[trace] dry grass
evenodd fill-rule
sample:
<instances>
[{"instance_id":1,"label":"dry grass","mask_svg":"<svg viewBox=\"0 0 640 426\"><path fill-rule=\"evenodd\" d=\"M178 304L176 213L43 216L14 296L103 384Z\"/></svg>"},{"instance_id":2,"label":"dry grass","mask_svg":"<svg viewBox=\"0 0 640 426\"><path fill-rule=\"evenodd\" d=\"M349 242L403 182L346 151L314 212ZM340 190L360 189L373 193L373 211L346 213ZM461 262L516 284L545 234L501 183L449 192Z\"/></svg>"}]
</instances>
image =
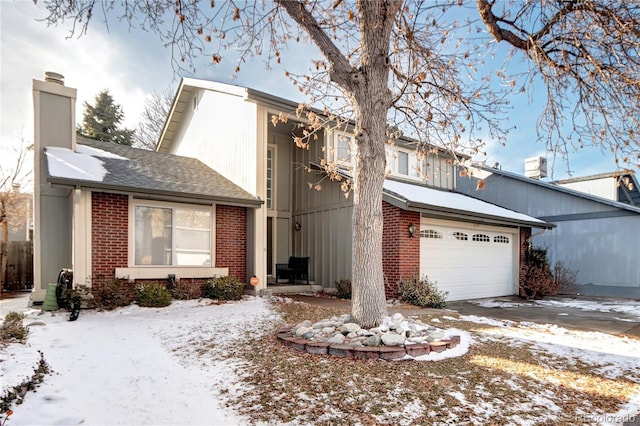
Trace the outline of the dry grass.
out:
<instances>
[{"instance_id":1,"label":"dry grass","mask_svg":"<svg viewBox=\"0 0 640 426\"><path fill-rule=\"evenodd\" d=\"M234 390L235 396L230 405L256 422L312 424L475 424L500 425L525 423L566 425L585 424L584 414L616 413L632 394L640 394L640 372L629 372L630 377L611 380L594 372L591 367L580 360L542 355L529 344L509 339L483 338L482 330L488 327L469 322L441 319L440 326L464 329L471 333L475 342L466 356L435 362L401 361L396 362L352 360L301 353L278 344L273 334L258 340L247 339L232 355L242 360L237 369L244 386ZM287 324L293 324L305 319L316 321L344 312L339 310L299 303L274 303ZM426 322L432 318L426 316L420 319Z\"/></svg>"}]
</instances>

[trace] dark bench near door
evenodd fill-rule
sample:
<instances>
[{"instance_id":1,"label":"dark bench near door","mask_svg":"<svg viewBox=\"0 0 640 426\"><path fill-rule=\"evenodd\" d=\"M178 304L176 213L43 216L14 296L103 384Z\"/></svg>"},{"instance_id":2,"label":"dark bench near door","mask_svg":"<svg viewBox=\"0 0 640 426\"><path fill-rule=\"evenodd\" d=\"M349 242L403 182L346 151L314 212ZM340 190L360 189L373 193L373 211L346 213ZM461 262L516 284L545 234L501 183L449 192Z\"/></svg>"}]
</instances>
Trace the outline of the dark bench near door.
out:
<instances>
[{"instance_id":1,"label":"dark bench near door","mask_svg":"<svg viewBox=\"0 0 640 426\"><path fill-rule=\"evenodd\" d=\"M306 284L309 285L309 257L297 257L291 256L288 263L276 264L276 283L282 278L287 278L289 283L295 283L296 279L306 280Z\"/></svg>"}]
</instances>

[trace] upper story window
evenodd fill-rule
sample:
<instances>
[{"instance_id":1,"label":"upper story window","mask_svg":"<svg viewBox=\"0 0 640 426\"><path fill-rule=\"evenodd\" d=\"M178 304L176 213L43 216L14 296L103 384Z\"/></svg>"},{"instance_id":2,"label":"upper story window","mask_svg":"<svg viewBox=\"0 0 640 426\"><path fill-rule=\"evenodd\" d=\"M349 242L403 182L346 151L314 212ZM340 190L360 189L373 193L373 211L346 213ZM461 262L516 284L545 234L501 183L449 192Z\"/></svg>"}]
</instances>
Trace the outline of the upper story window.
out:
<instances>
[{"instance_id":1,"label":"upper story window","mask_svg":"<svg viewBox=\"0 0 640 426\"><path fill-rule=\"evenodd\" d=\"M353 140L353 136L347 133L338 131L334 131L329 137L328 150L328 157L330 161L335 161L342 164L351 165L351 143Z\"/></svg>"},{"instance_id":2,"label":"upper story window","mask_svg":"<svg viewBox=\"0 0 640 426\"><path fill-rule=\"evenodd\" d=\"M135 266L142 265L203 266L212 266L212 240L213 218L212 209L202 209L185 207L168 203L135 203L134 208L134 262Z\"/></svg>"},{"instance_id":3,"label":"upper story window","mask_svg":"<svg viewBox=\"0 0 640 426\"><path fill-rule=\"evenodd\" d=\"M422 167L418 160L415 152L398 148L387 147L386 151L387 159L387 169L391 174L399 176L415 178L420 179Z\"/></svg>"}]
</instances>

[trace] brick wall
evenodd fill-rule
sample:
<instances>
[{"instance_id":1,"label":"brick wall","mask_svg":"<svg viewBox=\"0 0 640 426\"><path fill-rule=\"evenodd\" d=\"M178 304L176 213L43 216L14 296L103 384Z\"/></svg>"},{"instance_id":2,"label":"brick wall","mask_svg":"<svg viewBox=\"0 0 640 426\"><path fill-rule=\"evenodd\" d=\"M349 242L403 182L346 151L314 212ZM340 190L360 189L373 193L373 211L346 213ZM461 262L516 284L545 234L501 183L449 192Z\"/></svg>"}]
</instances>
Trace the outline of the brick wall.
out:
<instances>
[{"instance_id":1,"label":"brick wall","mask_svg":"<svg viewBox=\"0 0 640 426\"><path fill-rule=\"evenodd\" d=\"M128 196L117 194L99 193L93 192L92 197L92 280L113 279L116 267L128 267Z\"/></svg>"},{"instance_id":2,"label":"brick wall","mask_svg":"<svg viewBox=\"0 0 640 426\"><path fill-rule=\"evenodd\" d=\"M233 206L216 205L216 243L215 266L229 268L229 275L236 277L245 283L246 279L246 267L247 217L246 208Z\"/></svg>"},{"instance_id":3,"label":"brick wall","mask_svg":"<svg viewBox=\"0 0 640 426\"><path fill-rule=\"evenodd\" d=\"M396 298L397 285L400 280L419 274L420 260L420 240L419 236L420 224L420 213L406 211L383 201L383 216L384 220L383 237L383 267L385 278L385 293L387 298ZM408 230L410 224L414 225L416 229L415 236L411 237Z\"/></svg>"},{"instance_id":4,"label":"brick wall","mask_svg":"<svg viewBox=\"0 0 640 426\"><path fill-rule=\"evenodd\" d=\"M529 243L529 239L531 236L532 231L530 227L526 227L524 228L520 228L519 255L519 285L523 284L524 276L524 272L523 268L527 249Z\"/></svg>"}]
</instances>

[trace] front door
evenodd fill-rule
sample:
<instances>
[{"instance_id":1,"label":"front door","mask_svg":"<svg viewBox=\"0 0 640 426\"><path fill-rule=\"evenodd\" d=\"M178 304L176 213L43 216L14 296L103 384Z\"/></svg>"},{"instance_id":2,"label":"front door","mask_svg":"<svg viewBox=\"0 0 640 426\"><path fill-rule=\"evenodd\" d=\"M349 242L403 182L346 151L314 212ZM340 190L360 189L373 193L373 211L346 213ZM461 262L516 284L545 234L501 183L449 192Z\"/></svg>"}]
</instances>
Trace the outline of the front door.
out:
<instances>
[{"instance_id":1,"label":"front door","mask_svg":"<svg viewBox=\"0 0 640 426\"><path fill-rule=\"evenodd\" d=\"M267 247L267 275L270 276L274 275L273 268L273 263L274 265L273 258L273 218L268 216L267 221L267 239L266 243Z\"/></svg>"}]
</instances>

